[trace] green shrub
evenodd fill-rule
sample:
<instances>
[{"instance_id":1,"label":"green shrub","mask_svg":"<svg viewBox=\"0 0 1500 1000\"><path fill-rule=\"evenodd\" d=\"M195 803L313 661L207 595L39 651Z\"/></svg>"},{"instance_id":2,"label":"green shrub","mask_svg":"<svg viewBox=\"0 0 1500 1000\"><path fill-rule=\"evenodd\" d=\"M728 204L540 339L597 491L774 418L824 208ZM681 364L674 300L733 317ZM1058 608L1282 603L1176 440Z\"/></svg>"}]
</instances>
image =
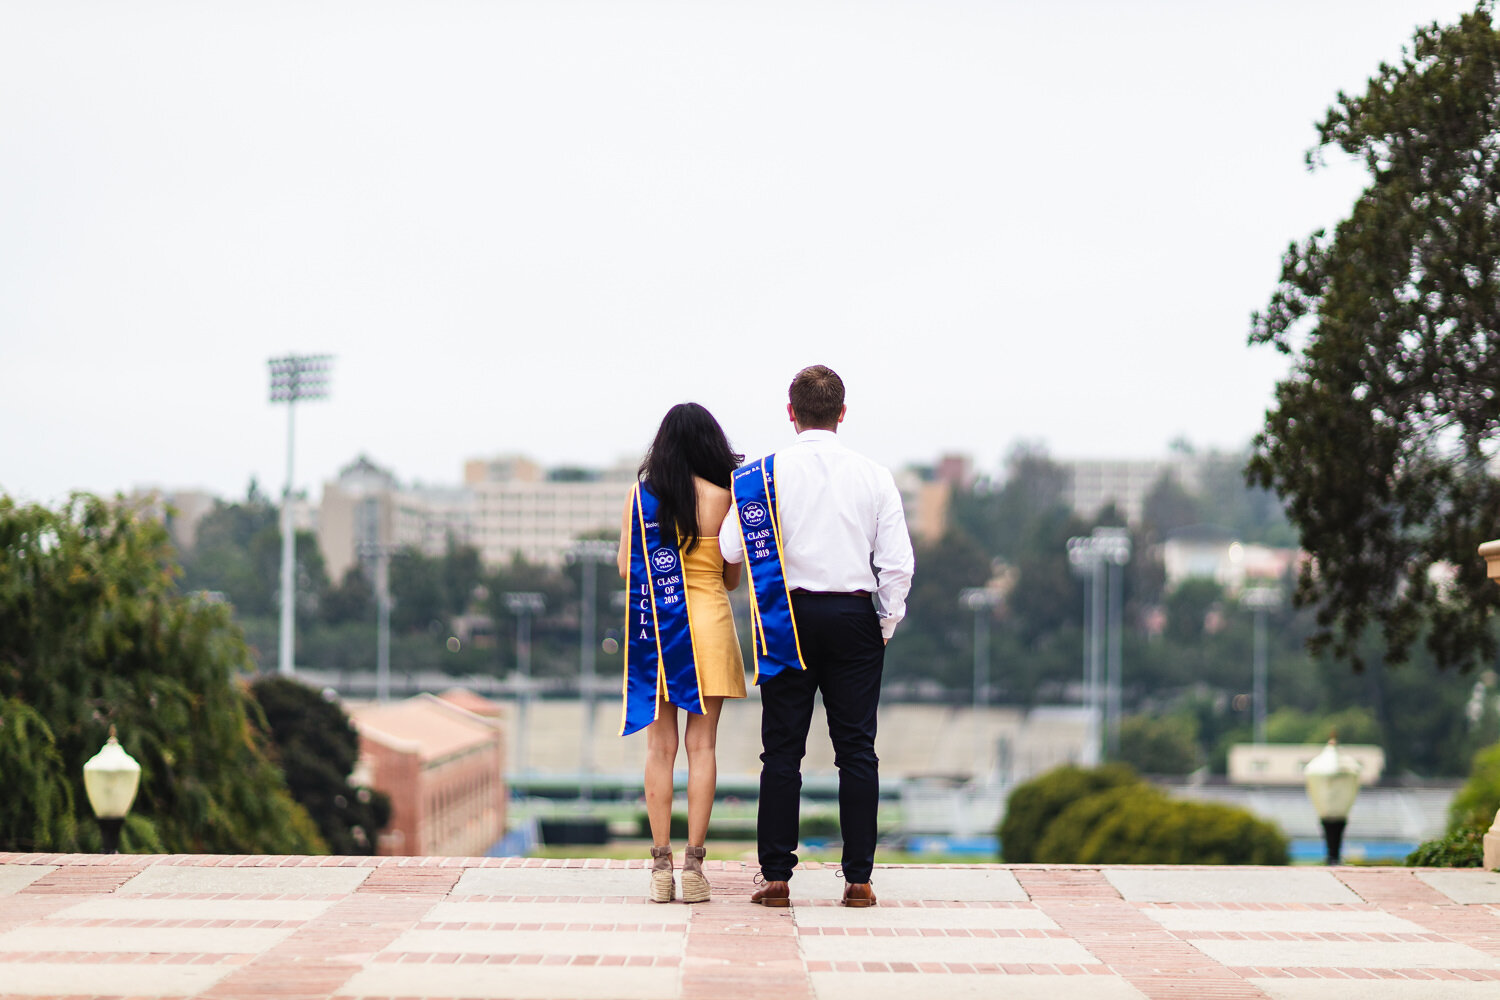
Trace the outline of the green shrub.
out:
<instances>
[{"instance_id":1,"label":"green shrub","mask_svg":"<svg viewBox=\"0 0 1500 1000\"><path fill-rule=\"evenodd\" d=\"M828 839L841 837L841 829L838 814L830 812L815 812L801 817L799 825L799 837L804 840L811 839Z\"/></svg>"},{"instance_id":2,"label":"green shrub","mask_svg":"<svg viewBox=\"0 0 1500 1000\"><path fill-rule=\"evenodd\" d=\"M1483 838L1489 827L1489 821L1476 820L1456 827L1440 838L1424 842L1406 858L1406 865L1416 867L1483 867Z\"/></svg>"},{"instance_id":3,"label":"green shrub","mask_svg":"<svg viewBox=\"0 0 1500 1000\"><path fill-rule=\"evenodd\" d=\"M1036 860L1044 863L1139 864L1283 865L1287 863L1287 840L1273 824L1259 819L1246 810L1221 804L1175 800L1151 786L1135 785L1100 792L1073 803L1055 819L1038 845Z\"/></svg>"},{"instance_id":4,"label":"green shrub","mask_svg":"<svg viewBox=\"0 0 1500 1000\"><path fill-rule=\"evenodd\" d=\"M1181 775L1190 773L1200 765L1197 721L1189 716L1178 715L1163 717L1136 715L1121 720L1119 732L1120 759L1144 774Z\"/></svg>"},{"instance_id":5,"label":"green shrub","mask_svg":"<svg viewBox=\"0 0 1500 1000\"><path fill-rule=\"evenodd\" d=\"M711 818L706 838L712 840L755 841L757 835L755 820L719 820ZM688 821L685 813L675 812L671 815L669 834L671 839L677 841L686 841L688 833ZM638 814L638 830L641 839L652 840L648 813L642 812Z\"/></svg>"},{"instance_id":6,"label":"green shrub","mask_svg":"<svg viewBox=\"0 0 1500 1000\"><path fill-rule=\"evenodd\" d=\"M998 831L1003 859L1009 863L1029 863L1039 860L1036 856L1037 847L1053 820L1076 801L1099 792L1123 786L1138 787L1142 785L1135 772L1125 764L1112 764L1091 770L1069 765L1052 770L1017 787L1008 798L1006 812Z\"/></svg>"},{"instance_id":7,"label":"green shrub","mask_svg":"<svg viewBox=\"0 0 1500 1000\"><path fill-rule=\"evenodd\" d=\"M1500 806L1500 744L1496 744L1479 751L1474 757L1468 778L1451 803L1449 809L1449 834L1454 833L1482 820L1486 829L1493 821Z\"/></svg>"}]
</instances>

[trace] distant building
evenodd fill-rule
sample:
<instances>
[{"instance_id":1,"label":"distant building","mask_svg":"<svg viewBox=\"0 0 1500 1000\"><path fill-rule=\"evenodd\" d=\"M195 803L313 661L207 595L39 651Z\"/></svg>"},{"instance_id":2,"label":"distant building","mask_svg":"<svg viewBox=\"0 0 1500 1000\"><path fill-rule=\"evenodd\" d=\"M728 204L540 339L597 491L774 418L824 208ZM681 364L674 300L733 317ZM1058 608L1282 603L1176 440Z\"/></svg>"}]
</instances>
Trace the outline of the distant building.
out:
<instances>
[{"instance_id":1,"label":"distant building","mask_svg":"<svg viewBox=\"0 0 1500 1000\"><path fill-rule=\"evenodd\" d=\"M1174 531L1160 547L1167 590L1172 590L1188 579L1209 579L1215 581L1229 594L1236 594L1249 583L1257 581L1270 582L1280 581L1300 563L1300 550L1241 543L1231 531L1211 526L1194 526Z\"/></svg>"},{"instance_id":2,"label":"distant building","mask_svg":"<svg viewBox=\"0 0 1500 1000\"><path fill-rule=\"evenodd\" d=\"M1189 455L1174 455L1166 458L1143 460L1113 459L1059 459L1055 462L1069 473L1069 483L1066 501L1075 512L1086 518L1096 515L1106 506L1113 503L1131 524L1140 524L1142 517L1145 499L1163 476L1174 477L1181 486L1190 491L1196 489L1198 484L1197 462Z\"/></svg>"},{"instance_id":3,"label":"distant building","mask_svg":"<svg viewBox=\"0 0 1500 1000\"><path fill-rule=\"evenodd\" d=\"M901 495L908 528L914 541L935 542L947 532L951 519L951 505L954 492L971 487L974 479L971 461L967 456L944 455L935 466L906 466L893 475Z\"/></svg>"},{"instance_id":4,"label":"distant building","mask_svg":"<svg viewBox=\"0 0 1500 1000\"><path fill-rule=\"evenodd\" d=\"M218 501L214 495L202 490L170 490L153 487L135 487L127 498L143 512L164 523L177 549L182 552L190 551L195 546L198 527L204 517L211 512Z\"/></svg>"},{"instance_id":5,"label":"distant building","mask_svg":"<svg viewBox=\"0 0 1500 1000\"><path fill-rule=\"evenodd\" d=\"M407 855L482 856L504 836L507 804L504 739L499 707L469 692L438 697L426 694L395 703L351 703L346 706L360 738L359 782L389 795L392 806L391 822L379 838L377 853L384 856Z\"/></svg>"},{"instance_id":6,"label":"distant building","mask_svg":"<svg viewBox=\"0 0 1500 1000\"><path fill-rule=\"evenodd\" d=\"M579 538L601 533L617 535L625 499L636 479L634 465L618 465L607 470L555 469L544 472L538 465L517 455L484 460L471 460L465 464L465 487L474 494L476 506L474 540L484 562L491 566L509 562L516 554L533 563L559 565Z\"/></svg>"},{"instance_id":7,"label":"distant building","mask_svg":"<svg viewBox=\"0 0 1500 1000\"><path fill-rule=\"evenodd\" d=\"M362 547L369 544L415 548L429 556L440 556L450 544L474 544L475 498L471 491L456 487L401 486L395 475L363 455L341 470L337 478L324 484L318 520L318 542L330 579L338 582L361 558Z\"/></svg>"},{"instance_id":8,"label":"distant building","mask_svg":"<svg viewBox=\"0 0 1500 1000\"><path fill-rule=\"evenodd\" d=\"M1303 770L1310 761L1325 749L1326 744L1235 744L1230 747L1227 763L1228 779L1235 784L1288 785L1302 787L1306 781ZM1372 785L1379 781L1385 765L1385 755L1381 746L1339 743L1338 750L1358 762L1361 785Z\"/></svg>"}]
</instances>

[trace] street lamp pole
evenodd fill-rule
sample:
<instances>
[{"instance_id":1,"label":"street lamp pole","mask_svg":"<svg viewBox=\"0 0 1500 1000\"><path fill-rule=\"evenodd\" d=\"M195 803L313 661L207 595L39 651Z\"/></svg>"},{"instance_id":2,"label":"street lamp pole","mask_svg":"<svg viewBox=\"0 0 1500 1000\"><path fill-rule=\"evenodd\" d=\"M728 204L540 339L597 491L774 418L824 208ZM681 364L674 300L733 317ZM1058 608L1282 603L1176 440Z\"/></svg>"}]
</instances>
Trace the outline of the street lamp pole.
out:
<instances>
[{"instance_id":1,"label":"street lamp pole","mask_svg":"<svg viewBox=\"0 0 1500 1000\"><path fill-rule=\"evenodd\" d=\"M604 540L584 540L577 543L572 556L580 561L582 577L582 606L580 620L580 685L585 717L581 753L581 772L580 799L586 803L591 801L594 766L594 743L596 712L596 694L595 689L597 641L596 605L597 597L597 569L599 564L615 559L618 547L616 543Z\"/></svg>"},{"instance_id":2,"label":"street lamp pole","mask_svg":"<svg viewBox=\"0 0 1500 1000\"><path fill-rule=\"evenodd\" d=\"M287 474L281 512L282 547L281 556L281 600L278 673L291 676L294 668L295 594L295 543L291 509L294 477L294 423L295 403L304 400L326 399L328 392L328 382L332 359L330 355L290 355L268 360L270 375L270 402L287 404Z\"/></svg>"},{"instance_id":3,"label":"street lamp pole","mask_svg":"<svg viewBox=\"0 0 1500 1000\"><path fill-rule=\"evenodd\" d=\"M999 595L985 588L966 588L960 592L960 604L974 612L974 661L973 692L974 738L975 742L974 755L975 779L979 778L981 768L987 756L982 725L982 707L989 701L989 670L990 610L999 603Z\"/></svg>"},{"instance_id":4,"label":"street lamp pole","mask_svg":"<svg viewBox=\"0 0 1500 1000\"><path fill-rule=\"evenodd\" d=\"M504 595L507 608L517 617L517 664L519 689L517 701L516 761L513 770L518 774L526 774L528 762L528 719L531 695L531 648L530 627L532 617L545 609L545 596L537 592L509 592Z\"/></svg>"}]
</instances>

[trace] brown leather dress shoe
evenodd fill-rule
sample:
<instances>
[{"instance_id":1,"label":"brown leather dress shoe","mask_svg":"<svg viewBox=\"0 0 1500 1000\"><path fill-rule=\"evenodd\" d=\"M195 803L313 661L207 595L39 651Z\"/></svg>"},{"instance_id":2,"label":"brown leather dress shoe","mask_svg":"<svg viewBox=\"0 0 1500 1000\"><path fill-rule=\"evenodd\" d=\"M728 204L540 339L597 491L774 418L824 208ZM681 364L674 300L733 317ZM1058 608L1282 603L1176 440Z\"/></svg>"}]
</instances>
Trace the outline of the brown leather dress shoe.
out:
<instances>
[{"instance_id":1,"label":"brown leather dress shoe","mask_svg":"<svg viewBox=\"0 0 1500 1000\"><path fill-rule=\"evenodd\" d=\"M842 905L849 907L868 907L876 905L877 901L871 883L846 883L842 899Z\"/></svg>"},{"instance_id":2,"label":"brown leather dress shoe","mask_svg":"<svg viewBox=\"0 0 1500 1000\"><path fill-rule=\"evenodd\" d=\"M751 894L751 902L767 906L778 907L790 907L789 883L785 881L767 881L760 889Z\"/></svg>"}]
</instances>

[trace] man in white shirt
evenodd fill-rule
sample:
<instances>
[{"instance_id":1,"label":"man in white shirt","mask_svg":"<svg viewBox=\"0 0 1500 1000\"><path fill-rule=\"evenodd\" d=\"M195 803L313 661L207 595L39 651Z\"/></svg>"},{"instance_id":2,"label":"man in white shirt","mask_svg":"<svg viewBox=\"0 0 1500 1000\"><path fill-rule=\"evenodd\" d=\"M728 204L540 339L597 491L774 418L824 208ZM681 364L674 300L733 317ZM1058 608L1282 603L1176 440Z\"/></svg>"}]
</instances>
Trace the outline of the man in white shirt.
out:
<instances>
[{"instance_id":1,"label":"man in white shirt","mask_svg":"<svg viewBox=\"0 0 1500 1000\"><path fill-rule=\"evenodd\" d=\"M763 752L758 819L758 850L764 884L751 901L772 906L789 906L789 883L797 857L801 770L816 692L821 690L838 772L845 906L871 906L876 902L870 883L875 848L879 782L874 740L885 644L902 618L915 564L900 497L890 471L843 446L835 434L846 413L843 382L834 371L818 364L798 372L790 387L788 413L798 434L796 444L775 454L774 480L780 519L780 555L805 670L789 669L761 683ZM718 541L725 561L738 564L746 557L737 508L725 522Z\"/></svg>"}]
</instances>

